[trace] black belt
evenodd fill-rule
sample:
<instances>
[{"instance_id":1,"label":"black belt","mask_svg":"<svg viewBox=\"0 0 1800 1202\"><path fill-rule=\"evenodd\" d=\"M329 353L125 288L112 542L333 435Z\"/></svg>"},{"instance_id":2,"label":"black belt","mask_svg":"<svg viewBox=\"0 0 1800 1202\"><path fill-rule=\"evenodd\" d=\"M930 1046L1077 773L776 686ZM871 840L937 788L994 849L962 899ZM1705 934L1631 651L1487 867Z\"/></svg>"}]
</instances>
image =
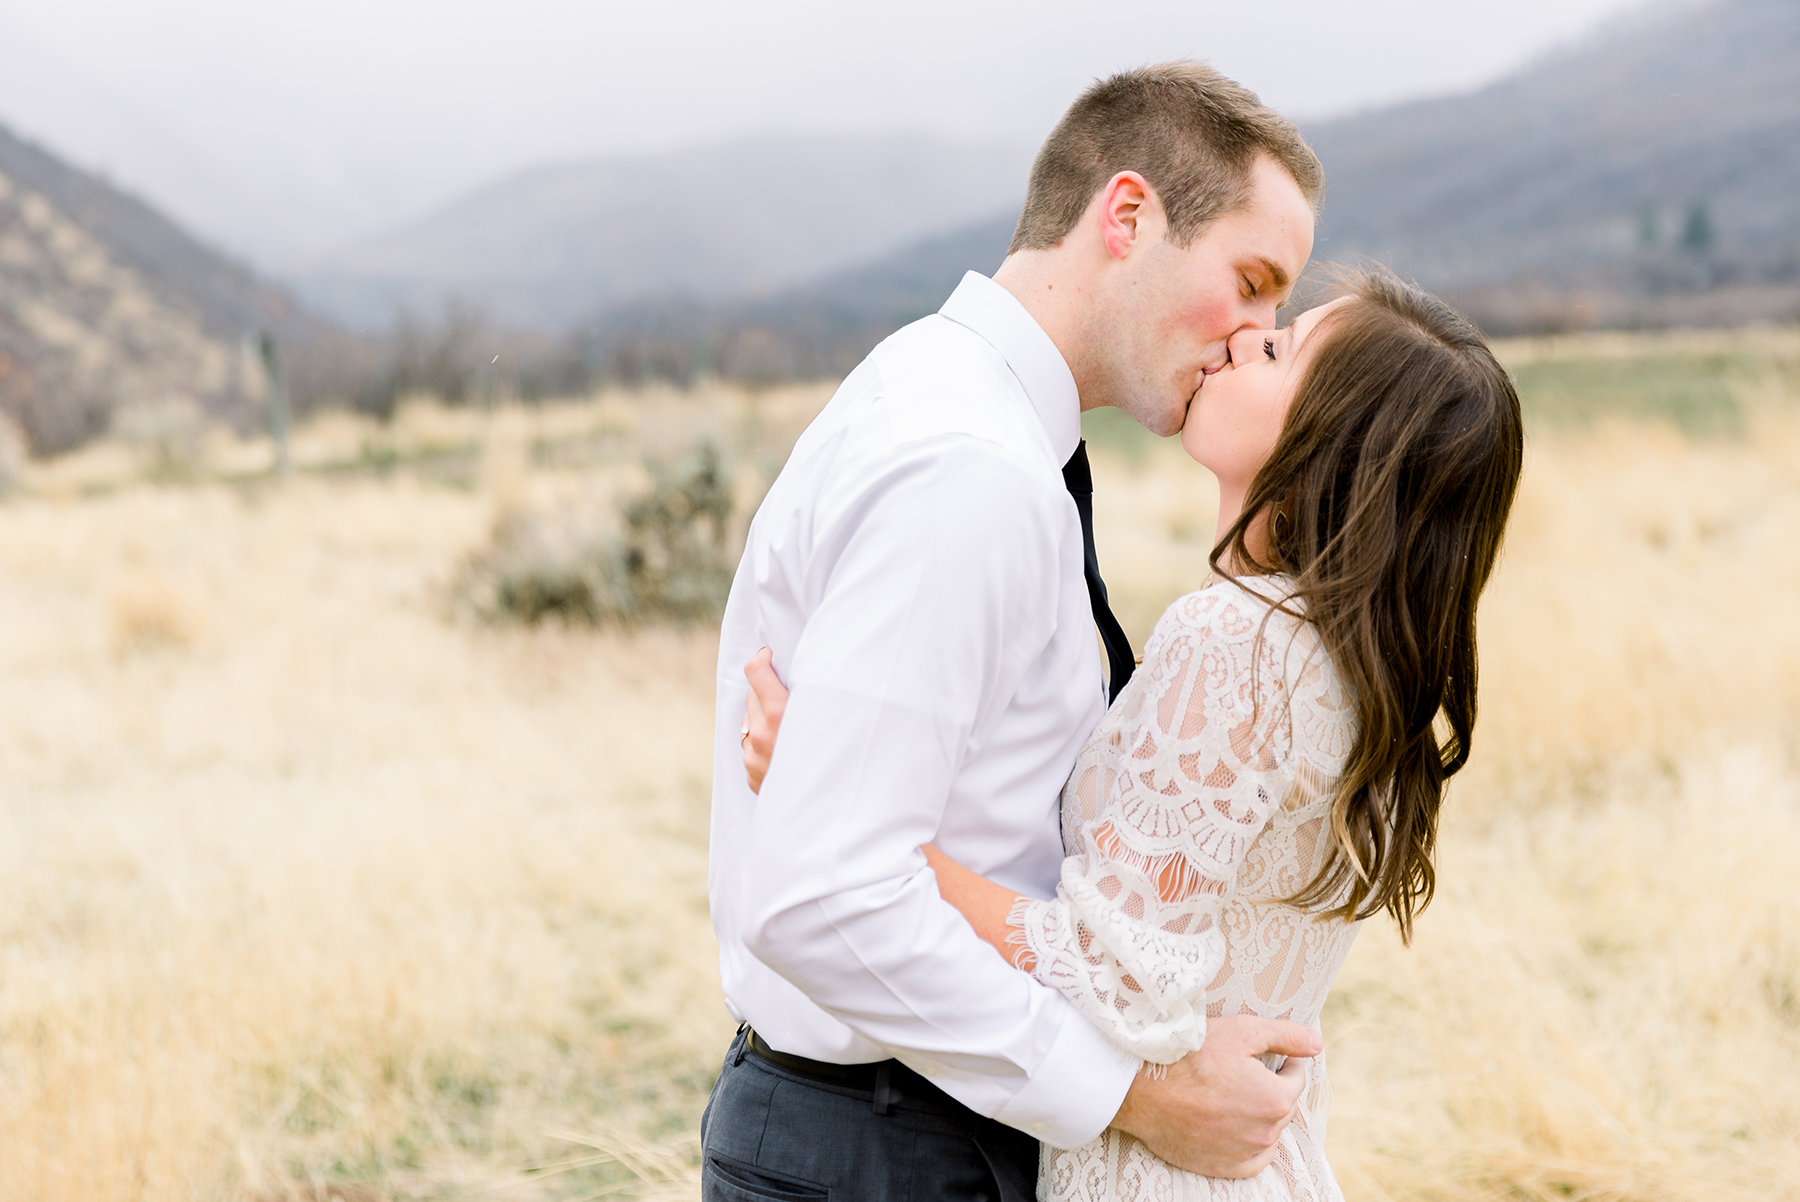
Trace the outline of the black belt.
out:
<instances>
[{"instance_id":1,"label":"black belt","mask_svg":"<svg viewBox=\"0 0 1800 1202\"><path fill-rule=\"evenodd\" d=\"M830 1084L866 1091L874 1090L880 1069L898 1067L898 1062L891 1060L880 1062L853 1064L838 1064L819 1061L778 1051L769 1046L753 1028L746 1033L750 1052L767 1062L804 1077Z\"/></svg>"},{"instance_id":2,"label":"black belt","mask_svg":"<svg viewBox=\"0 0 1800 1202\"><path fill-rule=\"evenodd\" d=\"M746 1046L751 1053L770 1064L810 1080L873 1094L875 1113L884 1115L897 1099L890 1083L894 1075L910 1078L917 1076L895 1059L859 1064L835 1064L781 1052L769 1046L753 1028L746 1028Z\"/></svg>"},{"instance_id":3,"label":"black belt","mask_svg":"<svg viewBox=\"0 0 1800 1202\"><path fill-rule=\"evenodd\" d=\"M775 1050L745 1023L728 1064L739 1062L747 1052L771 1066L820 1084L871 1094L874 1114L886 1117L895 1105L904 1105L907 1109L954 1117L963 1122L998 1185L1001 1202L1031 1202L1037 1163L1036 1141L993 1120L976 1114L896 1059L849 1065L819 1061Z\"/></svg>"}]
</instances>

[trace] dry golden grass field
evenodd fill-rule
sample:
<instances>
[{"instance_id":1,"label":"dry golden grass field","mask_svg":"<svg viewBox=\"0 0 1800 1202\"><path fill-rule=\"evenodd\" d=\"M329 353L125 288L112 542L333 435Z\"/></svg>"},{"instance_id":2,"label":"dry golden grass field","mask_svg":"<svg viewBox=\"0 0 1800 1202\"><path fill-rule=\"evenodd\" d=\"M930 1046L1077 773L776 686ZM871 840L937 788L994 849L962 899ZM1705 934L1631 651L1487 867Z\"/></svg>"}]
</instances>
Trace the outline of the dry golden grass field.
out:
<instances>
[{"instance_id":1,"label":"dry golden grass field","mask_svg":"<svg viewBox=\"0 0 1800 1202\"><path fill-rule=\"evenodd\" d=\"M493 414L408 405L390 426L324 417L297 436L295 477L268 480L269 447L225 438L109 444L27 470L20 492L0 506L0 1200L39 1201L693 1197L695 1123L731 1026L720 1002L703 888L714 638L707 629L494 626L470 616L453 595L461 566L504 515L604 514L646 478L638 459L713 430L738 467L737 494L749 504L826 388L752 395L639 395ZM1725 336L1605 337L1506 346L1532 415L1527 477L1504 563L1484 608L1483 705L1474 765L1454 788L1444 828L1439 894L1409 951L1371 922L1325 1013L1335 1086L1331 1153L1350 1199L1601 1199L1633 1202L1800 1198L1800 331ZM1095 420L1101 560L1136 638L1176 594L1202 584L1212 499L1204 476L1177 451Z\"/></svg>"}]
</instances>

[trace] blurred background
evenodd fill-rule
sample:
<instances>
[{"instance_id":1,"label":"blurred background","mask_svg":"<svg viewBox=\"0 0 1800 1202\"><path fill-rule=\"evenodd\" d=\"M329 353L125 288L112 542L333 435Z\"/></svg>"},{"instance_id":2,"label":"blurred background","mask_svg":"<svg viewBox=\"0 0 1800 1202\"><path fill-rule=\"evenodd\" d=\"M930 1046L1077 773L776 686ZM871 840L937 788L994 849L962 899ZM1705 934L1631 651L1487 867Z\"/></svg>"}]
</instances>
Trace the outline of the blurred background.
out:
<instances>
[{"instance_id":1,"label":"blurred background","mask_svg":"<svg viewBox=\"0 0 1800 1202\"><path fill-rule=\"evenodd\" d=\"M749 516L802 428L871 346L1003 258L1037 142L1094 77L1173 56L1203 57L1300 122L1329 174L1314 260L1388 263L1477 320L1517 381L1529 421L1528 473L1505 562L1483 611L1483 725L1445 821L1439 895L1410 950L1371 922L1325 1015L1336 1089L1331 1154L1351 1199L1800 1198L1800 636L1800 0L1519 0L1506 6L1370 3L914 4L315 3L0 4L0 1200L695 1197L697 1119L727 1036L703 888L716 620ZM1124 623L1140 645L1168 601L1206 581L1213 486L1176 448L1105 412L1091 414L1101 558Z\"/></svg>"}]
</instances>

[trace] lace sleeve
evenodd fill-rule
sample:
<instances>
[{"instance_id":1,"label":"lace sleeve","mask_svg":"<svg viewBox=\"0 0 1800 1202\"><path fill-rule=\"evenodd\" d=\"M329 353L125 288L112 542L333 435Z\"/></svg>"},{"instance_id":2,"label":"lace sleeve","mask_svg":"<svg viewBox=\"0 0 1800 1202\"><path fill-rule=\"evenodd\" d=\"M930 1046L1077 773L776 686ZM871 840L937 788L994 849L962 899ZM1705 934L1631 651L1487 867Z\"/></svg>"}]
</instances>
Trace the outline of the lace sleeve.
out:
<instances>
[{"instance_id":1,"label":"lace sleeve","mask_svg":"<svg viewBox=\"0 0 1800 1202\"><path fill-rule=\"evenodd\" d=\"M1270 608L1231 585L1217 585L1179 600L1159 624L1142 667L1095 739L1111 740L1115 755L1081 759L1064 802L1081 810L1064 821L1069 850L1055 900L1022 899L1010 914L1014 942L1035 961L1034 976L1065 994L1118 1045L1154 1064L1172 1063L1204 1041L1206 993L1227 955L1218 915L1247 851L1284 793L1280 780L1292 746L1283 659L1299 623Z\"/></svg>"}]
</instances>

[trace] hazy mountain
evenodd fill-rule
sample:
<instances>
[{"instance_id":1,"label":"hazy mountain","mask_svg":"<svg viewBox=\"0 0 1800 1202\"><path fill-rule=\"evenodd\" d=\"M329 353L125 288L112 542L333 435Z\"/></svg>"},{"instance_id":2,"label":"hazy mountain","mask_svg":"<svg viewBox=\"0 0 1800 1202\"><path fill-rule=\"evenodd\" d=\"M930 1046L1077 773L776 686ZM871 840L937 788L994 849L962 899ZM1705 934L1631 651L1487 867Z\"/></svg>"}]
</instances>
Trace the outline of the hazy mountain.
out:
<instances>
[{"instance_id":1,"label":"hazy mountain","mask_svg":"<svg viewBox=\"0 0 1800 1202\"><path fill-rule=\"evenodd\" d=\"M1721 0L1715 3L1656 6L1612 24L1591 38L1480 92L1405 105L1321 125L1307 131L1328 172L1329 187L1316 254L1323 259L1370 255L1425 283L1494 309L1511 290L1521 303L1543 303L1547 293L1613 309L1591 317L1629 318L1632 296L1654 309L1653 297L1717 288L1800 284L1800 4L1792 0Z\"/></svg>"},{"instance_id":2,"label":"hazy mountain","mask_svg":"<svg viewBox=\"0 0 1800 1202\"><path fill-rule=\"evenodd\" d=\"M1644 325L1800 318L1800 4L1792 0L1721 0L1650 6L1484 90L1321 122L1306 131L1327 169L1329 184L1316 250L1317 260L1379 260L1447 295L1496 332L1602 324ZM748 376L837 374L893 329L937 307L967 269L991 270L1004 255L1017 209L1009 205L987 217L760 300L616 307L590 324L582 340L587 360L621 377L717 370Z\"/></svg>"},{"instance_id":3,"label":"hazy mountain","mask_svg":"<svg viewBox=\"0 0 1800 1202\"><path fill-rule=\"evenodd\" d=\"M792 378L823 378L847 373L883 337L918 317L936 310L968 269L991 273L1004 258L1018 214L1011 206L997 214L905 246L882 257L763 298L700 303L690 299L618 306L599 315L574 336L581 361L603 377L632 381L655 377L683 380L709 373L756 381Z\"/></svg>"},{"instance_id":4,"label":"hazy mountain","mask_svg":"<svg viewBox=\"0 0 1800 1202\"><path fill-rule=\"evenodd\" d=\"M0 128L0 409L23 425L35 449L45 452L71 446L106 426L120 406L190 402L219 414L246 400L238 341L245 333L265 328L292 342L320 332L320 325L300 312L286 295L260 282L245 269L201 244L149 206Z\"/></svg>"},{"instance_id":5,"label":"hazy mountain","mask_svg":"<svg viewBox=\"0 0 1800 1202\"><path fill-rule=\"evenodd\" d=\"M333 242L333 224L315 198L252 182L186 141L149 114L75 67L41 39L0 15L0 121L18 135L54 149L63 160L108 179L131 181L123 189L141 196L185 226L233 252L266 265L304 248L311 249Z\"/></svg>"},{"instance_id":6,"label":"hazy mountain","mask_svg":"<svg viewBox=\"0 0 1800 1202\"><path fill-rule=\"evenodd\" d=\"M771 294L993 211L1020 198L1031 151L1025 147L960 145L919 137L854 138L822 136L765 138L664 154L604 159L527 171L477 191L424 220L317 260L296 274L304 297L343 319L365 324L389 321L400 306L432 313L449 297L460 298L507 324L562 327L621 301L676 295L705 299Z\"/></svg>"},{"instance_id":7,"label":"hazy mountain","mask_svg":"<svg viewBox=\"0 0 1800 1202\"><path fill-rule=\"evenodd\" d=\"M290 299L135 198L0 128L0 408L24 423L38 450L64 448L108 424L118 406L183 401L238 418L255 411L237 340L251 329L273 329L291 349L297 401L347 401L380 413L410 389L460 396L477 385L539 396L579 391L602 379L726 377L754 380L840 375L889 331L938 306L967 268L991 271L1004 256L1028 163L1025 149L955 146L919 138L769 138L668 154L546 168L499 182L414 225L312 265L306 288L338 312L384 327L400 304L430 319L447 296L459 296L515 332L484 324L467 309L453 321L403 324L391 338L354 340L303 314ZM1378 258L1449 296L1494 331L1800 317L1800 1L1716 0L1651 7L1486 89L1322 123L1308 130L1331 179L1316 255L1328 259Z\"/></svg>"}]
</instances>

